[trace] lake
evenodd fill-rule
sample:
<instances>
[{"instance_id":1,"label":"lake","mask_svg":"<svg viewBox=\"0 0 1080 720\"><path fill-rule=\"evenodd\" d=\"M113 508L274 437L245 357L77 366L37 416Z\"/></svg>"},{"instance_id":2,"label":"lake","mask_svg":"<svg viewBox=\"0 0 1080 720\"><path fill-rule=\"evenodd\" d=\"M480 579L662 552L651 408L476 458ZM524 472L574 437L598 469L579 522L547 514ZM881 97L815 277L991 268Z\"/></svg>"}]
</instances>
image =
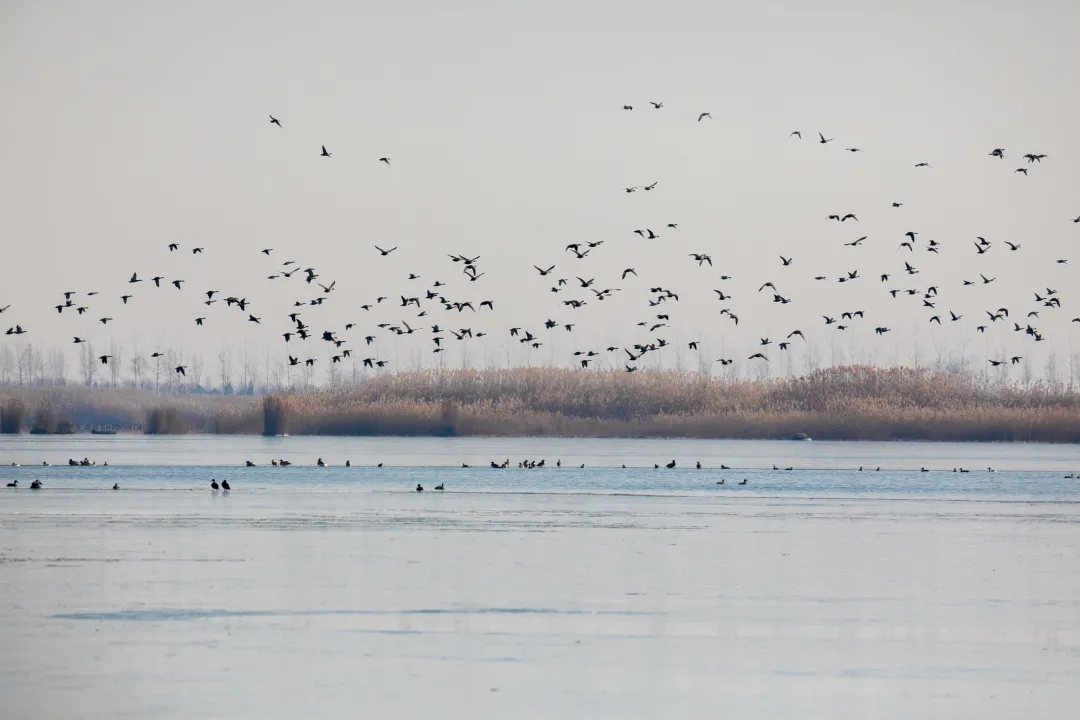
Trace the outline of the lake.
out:
<instances>
[{"instance_id":1,"label":"lake","mask_svg":"<svg viewBox=\"0 0 1080 720\"><path fill-rule=\"evenodd\" d=\"M319 717L859 718L1062 717L1080 701L1080 503L1080 450L1074 446L585 439L152 437L148 436L0 437L0 479L23 487L0 489L0 717L66 718ZM563 461L563 468L491 470L488 463L505 459ZM231 482L231 493L210 492L210 477ZM68 467L67 458L97 460L96 467ZM288 458L293 467L268 467L270 458ZM40 478L45 490L23 489Z\"/></svg>"}]
</instances>

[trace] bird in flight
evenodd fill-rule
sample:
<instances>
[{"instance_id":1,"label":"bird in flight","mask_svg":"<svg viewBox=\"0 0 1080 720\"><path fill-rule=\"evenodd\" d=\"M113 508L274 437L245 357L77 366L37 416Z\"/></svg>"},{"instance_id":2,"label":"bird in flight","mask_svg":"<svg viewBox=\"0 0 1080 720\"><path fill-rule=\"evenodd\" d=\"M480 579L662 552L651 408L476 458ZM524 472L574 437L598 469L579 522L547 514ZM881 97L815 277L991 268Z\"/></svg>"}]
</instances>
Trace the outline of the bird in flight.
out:
<instances>
[{"instance_id":1,"label":"bird in flight","mask_svg":"<svg viewBox=\"0 0 1080 720\"><path fill-rule=\"evenodd\" d=\"M711 113L707 112L703 112L699 114L697 122L698 121L699 122L704 118L709 117L707 118L712 119Z\"/></svg>"},{"instance_id":2,"label":"bird in flight","mask_svg":"<svg viewBox=\"0 0 1080 720\"><path fill-rule=\"evenodd\" d=\"M655 109L659 109L663 107L663 102L658 102L650 101L650 103L654 108Z\"/></svg>"},{"instance_id":3,"label":"bird in flight","mask_svg":"<svg viewBox=\"0 0 1080 720\"><path fill-rule=\"evenodd\" d=\"M321 145L321 152L320 156L323 157L331 157L331 153L328 152L324 144L322 147Z\"/></svg>"},{"instance_id":4,"label":"bird in flight","mask_svg":"<svg viewBox=\"0 0 1080 720\"><path fill-rule=\"evenodd\" d=\"M920 162L915 165L916 168L923 167L930 167L929 163L925 162Z\"/></svg>"},{"instance_id":5,"label":"bird in flight","mask_svg":"<svg viewBox=\"0 0 1080 720\"><path fill-rule=\"evenodd\" d=\"M388 165L389 167L390 163L390 159L387 157L382 157L378 159L380 160L379 161L384 163Z\"/></svg>"},{"instance_id":6,"label":"bird in flight","mask_svg":"<svg viewBox=\"0 0 1080 720\"><path fill-rule=\"evenodd\" d=\"M276 125L280 127L283 127L278 119L271 115L270 114L269 119L270 123Z\"/></svg>"},{"instance_id":7,"label":"bird in flight","mask_svg":"<svg viewBox=\"0 0 1080 720\"><path fill-rule=\"evenodd\" d=\"M393 247L388 250L385 250L380 247L376 245L375 248L380 252L381 256L387 256L395 250L397 249L397 246Z\"/></svg>"},{"instance_id":8,"label":"bird in flight","mask_svg":"<svg viewBox=\"0 0 1080 720\"><path fill-rule=\"evenodd\" d=\"M825 144L832 141L833 139L834 138L830 138L826 139L823 134L819 132L820 144ZM801 139L801 134L800 137Z\"/></svg>"},{"instance_id":9,"label":"bird in flight","mask_svg":"<svg viewBox=\"0 0 1080 720\"><path fill-rule=\"evenodd\" d=\"M797 130L794 131L793 131L789 134L789 138L793 136L797 136L801 141L802 138L801 131Z\"/></svg>"}]
</instances>

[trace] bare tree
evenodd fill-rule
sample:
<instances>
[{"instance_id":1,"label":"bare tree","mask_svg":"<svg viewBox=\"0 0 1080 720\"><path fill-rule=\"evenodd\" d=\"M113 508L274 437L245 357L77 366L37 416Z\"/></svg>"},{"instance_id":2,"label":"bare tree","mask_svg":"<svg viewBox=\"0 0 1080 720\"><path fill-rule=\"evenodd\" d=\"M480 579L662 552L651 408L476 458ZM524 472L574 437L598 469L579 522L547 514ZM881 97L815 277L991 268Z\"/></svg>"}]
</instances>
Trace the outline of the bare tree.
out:
<instances>
[{"instance_id":1,"label":"bare tree","mask_svg":"<svg viewBox=\"0 0 1080 720\"><path fill-rule=\"evenodd\" d=\"M112 387L119 387L122 372L123 352L123 347L114 340L110 342L109 354L112 356L108 365L111 383Z\"/></svg>"},{"instance_id":2,"label":"bare tree","mask_svg":"<svg viewBox=\"0 0 1080 720\"><path fill-rule=\"evenodd\" d=\"M133 347L129 363L133 387L141 389L143 384L143 375L146 361L143 357L137 343Z\"/></svg>"},{"instance_id":3,"label":"bare tree","mask_svg":"<svg viewBox=\"0 0 1080 720\"><path fill-rule=\"evenodd\" d=\"M15 354L10 345L4 344L0 349L0 384L9 384L16 364Z\"/></svg>"},{"instance_id":4,"label":"bare tree","mask_svg":"<svg viewBox=\"0 0 1080 720\"><path fill-rule=\"evenodd\" d=\"M51 378L51 383L55 385L62 385L66 384L67 374L67 355L62 349L53 349L49 354L49 371Z\"/></svg>"},{"instance_id":5,"label":"bare tree","mask_svg":"<svg viewBox=\"0 0 1080 720\"><path fill-rule=\"evenodd\" d=\"M232 366L232 357L231 350L223 345L217 354L218 370L218 375L220 382L221 392L224 394L228 392L228 388L231 386Z\"/></svg>"},{"instance_id":6,"label":"bare tree","mask_svg":"<svg viewBox=\"0 0 1080 720\"><path fill-rule=\"evenodd\" d=\"M1056 353L1052 352L1046 357L1044 371L1047 382L1052 386L1058 385L1060 381L1058 373L1057 360Z\"/></svg>"},{"instance_id":7,"label":"bare tree","mask_svg":"<svg viewBox=\"0 0 1080 720\"><path fill-rule=\"evenodd\" d=\"M258 365L257 361L251 354L247 347L245 347L241 365L241 392L244 394L252 394L254 382L258 374Z\"/></svg>"},{"instance_id":8,"label":"bare tree","mask_svg":"<svg viewBox=\"0 0 1080 720\"><path fill-rule=\"evenodd\" d=\"M82 351L81 364L83 371L85 386L90 387L94 385L95 377L97 372L98 362L93 349L93 345L89 342L81 345Z\"/></svg>"},{"instance_id":9,"label":"bare tree","mask_svg":"<svg viewBox=\"0 0 1080 720\"><path fill-rule=\"evenodd\" d=\"M202 384L203 366L203 360L201 354L197 353L192 356L190 361L189 376L189 380L196 389L201 388Z\"/></svg>"}]
</instances>

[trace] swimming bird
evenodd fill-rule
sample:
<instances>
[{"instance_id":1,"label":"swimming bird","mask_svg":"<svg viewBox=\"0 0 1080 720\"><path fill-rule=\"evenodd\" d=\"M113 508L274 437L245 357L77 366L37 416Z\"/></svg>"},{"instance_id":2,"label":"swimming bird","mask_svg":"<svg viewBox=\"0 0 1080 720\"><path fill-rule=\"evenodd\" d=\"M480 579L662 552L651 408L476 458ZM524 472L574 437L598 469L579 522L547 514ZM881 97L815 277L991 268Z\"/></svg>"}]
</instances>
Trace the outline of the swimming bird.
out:
<instances>
[{"instance_id":1,"label":"swimming bird","mask_svg":"<svg viewBox=\"0 0 1080 720\"><path fill-rule=\"evenodd\" d=\"M441 483L437 485L433 488L437 491L444 491L445 489L444 483ZM464 466L462 467L468 467L466 466L462 465Z\"/></svg>"},{"instance_id":2,"label":"swimming bird","mask_svg":"<svg viewBox=\"0 0 1080 720\"><path fill-rule=\"evenodd\" d=\"M421 484L418 483L416 487L416 492L422 492L425 490L424 489Z\"/></svg>"}]
</instances>

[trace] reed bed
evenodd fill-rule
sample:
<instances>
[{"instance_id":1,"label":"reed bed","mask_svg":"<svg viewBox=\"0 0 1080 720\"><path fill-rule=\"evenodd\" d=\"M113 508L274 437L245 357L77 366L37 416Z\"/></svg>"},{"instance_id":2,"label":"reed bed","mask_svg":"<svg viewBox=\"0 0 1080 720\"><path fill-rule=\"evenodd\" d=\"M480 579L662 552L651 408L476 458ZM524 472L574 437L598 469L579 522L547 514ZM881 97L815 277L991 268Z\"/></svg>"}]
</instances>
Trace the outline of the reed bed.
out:
<instances>
[{"instance_id":1,"label":"reed bed","mask_svg":"<svg viewBox=\"0 0 1080 720\"><path fill-rule=\"evenodd\" d=\"M982 378L901 368L843 367L817 371L806 376L768 381L734 381L670 372L589 372L548 368L477 371L424 371L380 376L358 385L276 397L275 414L297 434L354 435L503 435L735 438L785 438L801 431L819 439L1080 442L1080 394L1068 387L1039 384L1028 386L995 383Z\"/></svg>"},{"instance_id":2,"label":"reed bed","mask_svg":"<svg viewBox=\"0 0 1080 720\"><path fill-rule=\"evenodd\" d=\"M88 431L92 429L108 429L132 432L142 432L153 411L175 409L188 420L187 432L217 432L219 421L229 428L239 427L236 418L248 415L251 409L257 406L258 399L234 396L188 395L161 396L150 392L126 388L65 386L47 387L0 386L0 413L12 403L22 406L19 425L25 425L28 407L48 408L48 413L57 419L55 432Z\"/></svg>"},{"instance_id":3,"label":"reed bed","mask_svg":"<svg viewBox=\"0 0 1080 720\"><path fill-rule=\"evenodd\" d=\"M149 432L212 432L225 434L442 435L740 438L786 438L802 431L815 439L1080 442L1080 393L1069 386L1038 383L1027 386L950 373L855 366L819 370L805 376L766 381L721 379L703 375L662 371L622 372L543 368L424 371L380 375L355 384L300 393L290 392L259 398L190 395L164 397L132 390L100 388L48 389L49 408L79 427L105 426ZM26 389L0 388L0 409L11 399L22 403L24 408L44 402Z\"/></svg>"}]
</instances>

